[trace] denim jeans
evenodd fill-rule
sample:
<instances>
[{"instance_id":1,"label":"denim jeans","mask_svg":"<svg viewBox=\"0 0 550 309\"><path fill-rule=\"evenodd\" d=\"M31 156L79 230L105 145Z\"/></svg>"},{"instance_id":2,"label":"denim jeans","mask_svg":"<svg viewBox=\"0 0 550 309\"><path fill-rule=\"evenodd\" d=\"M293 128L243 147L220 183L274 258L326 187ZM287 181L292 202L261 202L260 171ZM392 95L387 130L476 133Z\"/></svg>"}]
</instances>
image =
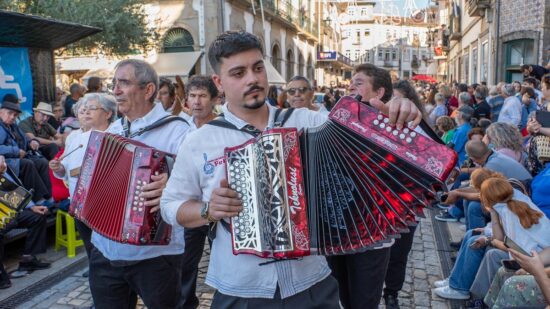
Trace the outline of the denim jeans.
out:
<instances>
[{"instance_id":1,"label":"denim jeans","mask_svg":"<svg viewBox=\"0 0 550 309\"><path fill-rule=\"evenodd\" d=\"M481 203L478 201L466 201L467 206L465 208L466 218L466 222L467 230L469 230L486 226L486 219L481 207Z\"/></svg>"},{"instance_id":2,"label":"denim jeans","mask_svg":"<svg viewBox=\"0 0 550 309\"><path fill-rule=\"evenodd\" d=\"M449 208L448 213L453 217L457 219L461 219L459 218L465 217L464 200L460 198L456 201L454 205L453 205ZM458 189L461 185L462 181L468 180L470 176L470 174L465 173L461 173L456 179L450 190Z\"/></svg>"},{"instance_id":3,"label":"denim jeans","mask_svg":"<svg viewBox=\"0 0 550 309\"><path fill-rule=\"evenodd\" d=\"M477 235L472 237L473 230L468 230L465 235L460 248L459 253L449 279L449 286L454 289L465 293L468 293L477 273L486 250L486 248L474 249L470 248L471 244L478 238L482 236Z\"/></svg>"}]
</instances>

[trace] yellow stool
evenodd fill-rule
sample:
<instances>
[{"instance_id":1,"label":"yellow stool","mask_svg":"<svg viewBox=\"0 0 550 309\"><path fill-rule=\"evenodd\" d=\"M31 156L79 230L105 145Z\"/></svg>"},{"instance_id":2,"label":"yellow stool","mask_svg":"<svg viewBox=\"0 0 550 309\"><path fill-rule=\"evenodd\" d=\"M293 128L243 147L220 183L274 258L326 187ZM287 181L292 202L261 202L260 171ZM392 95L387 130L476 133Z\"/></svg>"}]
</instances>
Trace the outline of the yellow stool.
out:
<instances>
[{"instance_id":1,"label":"yellow stool","mask_svg":"<svg viewBox=\"0 0 550 309\"><path fill-rule=\"evenodd\" d=\"M56 217L56 227L55 250L57 251L61 245L67 248L67 256L71 258L75 257L76 253L76 248L84 245L83 240L77 238L78 234L75 227L75 222L74 218L64 211L58 209ZM63 233L63 218L65 219L66 229L66 234Z\"/></svg>"}]
</instances>

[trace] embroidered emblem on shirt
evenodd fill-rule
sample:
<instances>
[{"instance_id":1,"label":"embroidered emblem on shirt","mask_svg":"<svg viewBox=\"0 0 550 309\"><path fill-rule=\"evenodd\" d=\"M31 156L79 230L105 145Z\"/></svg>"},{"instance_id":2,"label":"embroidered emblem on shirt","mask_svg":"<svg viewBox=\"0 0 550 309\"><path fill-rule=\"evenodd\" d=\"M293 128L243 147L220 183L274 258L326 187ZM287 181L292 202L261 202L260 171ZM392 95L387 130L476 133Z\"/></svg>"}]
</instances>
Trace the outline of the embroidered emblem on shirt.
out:
<instances>
[{"instance_id":1,"label":"embroidered emblem on shirt","mask_svg":"<svg viewBox=\"0 0 550 309\"><path fill-rule=\"evenodd\" d=\"M205 153L203 153L203 157L205 162L203 166L203 170L206 175L211 175L214 173L214 169L215 167L212 163L208 161L207 154Z\"/></svg>"}]
</instances>

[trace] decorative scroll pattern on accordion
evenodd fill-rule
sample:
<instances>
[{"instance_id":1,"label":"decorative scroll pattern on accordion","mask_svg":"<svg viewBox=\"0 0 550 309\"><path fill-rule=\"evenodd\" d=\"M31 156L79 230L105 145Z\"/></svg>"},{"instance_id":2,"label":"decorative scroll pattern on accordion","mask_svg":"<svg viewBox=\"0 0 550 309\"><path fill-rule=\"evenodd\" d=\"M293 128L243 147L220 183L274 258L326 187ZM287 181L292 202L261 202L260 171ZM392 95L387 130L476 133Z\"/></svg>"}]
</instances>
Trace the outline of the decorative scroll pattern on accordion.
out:
<instances>
[{"instance_id":1,"label":"decorative scroll pattern on accordion","mask_svg":"<svg viewBox=\"0 0 550 309\"><path fill-rule=\"evenodd\" d=\"M165 223L160 216L160 212L150 213L150 207L144 206L145 199L139 196L144 185L150 182L151 176L158 172L159 174L168 171L166 160L173 155L157 150L139 142L116 135L101 132L93 131L90 137L81 169L81 172L70 208L70 213L100 234L114 241L136 245L165 245L170 242L171 232L171 226Z\"/></svg>"},{"instance_id":2,"label":"decorative scroll pattern on accordion","mask_svg":"<svg viewBox=\"0 0 550 309\"><path fill-rule=\"evenodd\" d=\"M307 129L301 134L299 147L295 140L284 137L296 135L296 128L278 128L270 130L242 145L225 149L229 185L236 190L243 201L243 212L231 220L234 254L247 253L263 257L284 258L316 254L330 255L347 254L365 251L397 237L415 223L415 215L423 216L422 208L428 206L437 199L437 191L446 190L445 181L456 164L457 158L456 153L424 136L408 129L400 131L388 126L386 118L376 110L349 97L343 97L333 109L327 122L320 127Z\"/></svg>"},{"instance_id":3,"label":"decorative scroll pattern on accordion","mask_svg":"<svg viewBox=\"0 0 550 309\"><path fill-rule=\"evenodd\" d=\"M258 140L252 140L242 146L226 149L228 173L228 180L232 188L237 191L243 202L244 210L232 220L232 241L236 252L244 252L257 254L263 257L273 257L277 258L308 255L309 249L308 230L299 149L298 133L296 129L286 129L277 128L264 132Z\"/></svg>"},{"instance_id":4,"label":"decorative scroll pattern on accordion","mask_svg":"<svg viewBox=\"0 0 550 309\"><path fill-rule=\"evenodd\" d=\"M17 184L12 182L8 179L6 177L0 176L0 229L5 228L8 223L11 222L24 207L28 205L32 198L32 194L23 187Z\"/></svg>"}]
</instances>

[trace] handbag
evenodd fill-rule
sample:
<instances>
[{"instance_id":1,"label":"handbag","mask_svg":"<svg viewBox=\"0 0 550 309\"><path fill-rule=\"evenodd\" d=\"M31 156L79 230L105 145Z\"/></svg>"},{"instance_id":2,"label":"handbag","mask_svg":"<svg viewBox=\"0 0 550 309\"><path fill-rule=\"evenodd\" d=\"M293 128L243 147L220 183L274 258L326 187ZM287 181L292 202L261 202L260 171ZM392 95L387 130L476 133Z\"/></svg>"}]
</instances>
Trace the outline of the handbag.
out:
<instances>
[{"instance_id":1,"label":"handbag","mask_svg":"<svg viewBox=\"0 0 550 309\"><path fill-rule=\"evenodd\" d=\"M538 135L534 137L533 138L532 143L533 141L536 145L537 151L537 159L542 163L550 161L550 137L548 136L542 135Z\"/></svg>"}]
</instances>

